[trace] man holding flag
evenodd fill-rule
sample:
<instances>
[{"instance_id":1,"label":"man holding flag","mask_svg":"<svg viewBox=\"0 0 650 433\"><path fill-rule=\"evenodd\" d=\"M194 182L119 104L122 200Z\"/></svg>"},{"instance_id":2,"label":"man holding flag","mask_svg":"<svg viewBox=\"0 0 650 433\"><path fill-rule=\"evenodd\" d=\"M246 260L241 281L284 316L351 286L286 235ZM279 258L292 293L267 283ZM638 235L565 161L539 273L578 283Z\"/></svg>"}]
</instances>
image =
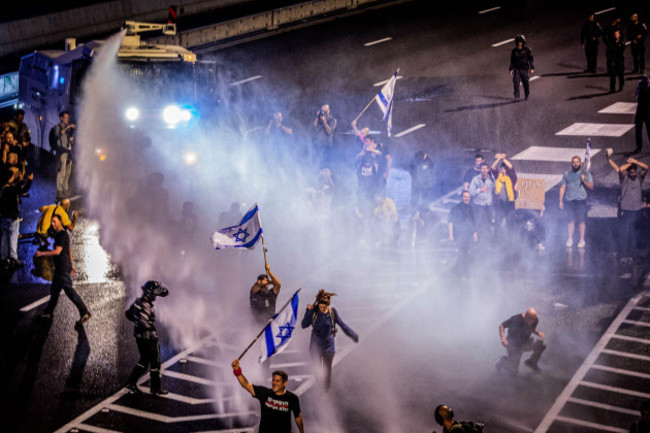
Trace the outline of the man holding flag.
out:
<instances>
[{"instance_id":1,"label":"man holding flag","mask_svg":"<svg viewBox=\"0 0 650 433\"><path fill-rule=\"evenodd\" d=\"M275 314L276 301L281 288L281 283L271 271L270 266L266 263L266 273L259 275L250 292L250 304L252 312L256 320L260 324L266 324Z\"/></svg>"},{"instance_id":2,"label":"man holding flag","mask_svg":"<svg viewBox=\"0 0 650 433\"><path fill-rule=\"evenodd\" d=\"M238 362L259 338L263 335L259 361L262 362L285 349L289 343L296 325L299 300L298 294L300 288L250 344L237 359L232 362L233 373L242 387L260 402L261 412L261 418L258 433L291 433L290 415L292 412L300 433L304 433L299 400L298 396L286 389L288 381L288 374L281 370L277 370L272 373L272 387L268 388L250 384L243 374Z\"/></svg>"}]
</instances>

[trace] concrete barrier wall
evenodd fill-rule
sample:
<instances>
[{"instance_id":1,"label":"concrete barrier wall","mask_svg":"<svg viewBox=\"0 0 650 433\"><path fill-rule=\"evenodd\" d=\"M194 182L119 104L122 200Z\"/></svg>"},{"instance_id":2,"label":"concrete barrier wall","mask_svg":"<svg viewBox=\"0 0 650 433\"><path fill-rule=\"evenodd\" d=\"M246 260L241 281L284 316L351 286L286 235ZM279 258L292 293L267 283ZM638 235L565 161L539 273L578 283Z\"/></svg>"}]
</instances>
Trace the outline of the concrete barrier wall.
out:
<instances>
[{"instance_id":1,"label":"concrete barrier wall","mask_svg":"<svg viewBox=\"0 0 650 433\"><path fill-rule=\"evenodd\" d=\"M386 6L406 2L411 0L312 0L305 2L219 23L199 28L184 31L174 36L159 35L147 39L150 43L158 44L179 45L189 49L212 47L217 46L228 46L249 38L260 37L280 30L302 25L306 22L315 21L347 12L361 7Z\"/></svg>"},{"instance_id":2,"label":"concrete barrier wall","mask_svg":"<svg viewBox=\"0 0 650 433\"><path fill-rule=\"evenodd\" d=\"M126 20L157 22L166 22L168 5L174 4L183 9L184 15L191 15L214 9L245 3L245 0L117 0L19 20L0 23L0 56L13 53L19 53L54 44L68 37L83 39L100 33L117 32Z\"/></svg>"}]
</instances>

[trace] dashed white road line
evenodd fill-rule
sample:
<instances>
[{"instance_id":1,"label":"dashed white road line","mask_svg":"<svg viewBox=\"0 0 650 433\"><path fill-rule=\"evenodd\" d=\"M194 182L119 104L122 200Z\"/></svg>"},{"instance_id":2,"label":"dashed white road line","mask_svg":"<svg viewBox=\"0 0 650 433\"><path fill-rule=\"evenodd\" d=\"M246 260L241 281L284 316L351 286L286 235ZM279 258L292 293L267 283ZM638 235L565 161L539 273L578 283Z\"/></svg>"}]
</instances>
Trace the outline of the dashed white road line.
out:
<instances>
[{"instance_id":1,"label":"dashed white road line","mask_svg":"<svg viewBox=\"0 0 650 433\"><path fill-rule=\"evenodd\" d=\"M363 45L367 47L382 43L392 40L392 37L388 37L381 39L366 43Z\"/></svg>"},{"instance_id":2,"label":"dashed white road line","mask_svg":"<svg viewBox=\"0 0 650 433\"><path fill-rule=\"evenodd\" d=\"M514 42L515 39L513 38L512 38L499 42L495 43L490 46L494 47L498 47L509 43Z\"/></svg>"},{"instance_id":3,"label":"dashed white road line","mask_svg":"<svg viewBox=\"0 0 650 433\"><path fill-rule=\"evenodd\" d=\"M230 86L236 86L252 81L262 78L262 75L256 75L242 80L231 83L230 82Z\"/></svg>"},{"instance_id":4,"label":"dashed white road line","mask_svg":"<svg viewBox=\"0 0 650 433\"><path fill-rule=\"evenodd\" d=\"M422 123L412 127L397 134L394 137L398 138L408 134L414 131L422 128L426 126L427 125Z\"/></svg>"},{"instance_id":5,"label":"dashed white road line","mask_svg":"<svg viewBox=\"0 0 650 433\"><path fill-rule=\"evenodd\" d=\"M610 8L595 12L594 11L594 15L598 16L599 15L615 10L616 10L616 7L610 7Z\"/></svg>"},{"instance_id":6,"label":"dashed white road line","mask_svg":"<svg viewBox=\"0 0 650 433\"><path fill-rule=\"evenodd\" d=\"M477 13L480 15L484 14L498 10L499 10L503 7L499 6L496 6L494 7L480 11Z\"/></svg>"}]
</instances>

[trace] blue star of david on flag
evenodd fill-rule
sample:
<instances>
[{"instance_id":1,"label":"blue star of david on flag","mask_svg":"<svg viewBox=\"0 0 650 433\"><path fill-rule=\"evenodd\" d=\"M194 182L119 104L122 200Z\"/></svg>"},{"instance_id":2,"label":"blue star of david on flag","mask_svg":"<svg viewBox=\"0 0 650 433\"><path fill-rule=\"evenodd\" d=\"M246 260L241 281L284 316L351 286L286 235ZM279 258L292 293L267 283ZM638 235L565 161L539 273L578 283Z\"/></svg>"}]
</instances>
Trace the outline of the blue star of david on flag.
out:
<instances>
[{"instance_id":1,"label":"blue star of david on flag","mask_svg":"<svg viewBox=\"0 0 650 433\"><path fill-rule=\"evenodd\" d=\"M275 337L280 338L281 342L280 344L284 344L285 340L287 340L291 338L293 330L295 329L295 326L287 325L285 326L280 326L279 328L280 332Z\"/></svg>"},{"instance_id":2,"label":"blue star of david on flag","mask_svg":"<svg viewBox=\"0 0 650 433\"><path fill-rule=\"evenodd\" d=\"M246 239L250 236L246 229L244 229L240 228L238 232L237 232L233 235L235 240L235 242L241 242L245 243Z\"/></svg>"},{"instance_id":3,"label":"blue star of david on flag","mask_svg":"<svg viewBox=\"0 0 650 433\"><path fill-rule=\"evenodd\" d=\"M263 338L261 338L261 352L259 362L263 362L268 358L283 351L288 345L291 340L296 325L299 302L298 291L292 298L290 304L274 317L264 330Z\"/></svg>"},{"instance_id":4,"label":"blue star of david on flag","mask_svg":"<svg viewBox=\"0 0 650 433\"><path fill-rule=\"evenodd\" d=\"M260 238L262 234L262 230L259 215L259 210L256 203L244 216L239 224L234 226L218 230L212 234L211 239L213 246L216 250L227 248L244 248L253 249Z\"/></svg>"}]
</instances>

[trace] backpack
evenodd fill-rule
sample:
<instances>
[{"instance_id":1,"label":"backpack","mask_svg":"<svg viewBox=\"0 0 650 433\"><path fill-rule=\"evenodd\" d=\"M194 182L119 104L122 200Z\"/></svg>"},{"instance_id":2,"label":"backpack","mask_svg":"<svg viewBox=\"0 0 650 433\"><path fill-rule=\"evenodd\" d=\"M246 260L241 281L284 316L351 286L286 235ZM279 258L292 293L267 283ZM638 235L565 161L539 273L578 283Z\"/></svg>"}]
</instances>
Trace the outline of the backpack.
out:
<instances>
[{"instance_id":1,"label":"backpack","mask_svg":"<svg viewBox=\"0 0 650 433\"><path fill-rule=\"evenodd\" d=\"M334 310L333 308L329 308L329 314L332 326L332 332L333 336L336 336L337 331L336 324L336 320ZM312 314L312 327L313 327L316 321L318 314L317 306L315 306L314 311Z\"/></svg>"}]
</instances>

